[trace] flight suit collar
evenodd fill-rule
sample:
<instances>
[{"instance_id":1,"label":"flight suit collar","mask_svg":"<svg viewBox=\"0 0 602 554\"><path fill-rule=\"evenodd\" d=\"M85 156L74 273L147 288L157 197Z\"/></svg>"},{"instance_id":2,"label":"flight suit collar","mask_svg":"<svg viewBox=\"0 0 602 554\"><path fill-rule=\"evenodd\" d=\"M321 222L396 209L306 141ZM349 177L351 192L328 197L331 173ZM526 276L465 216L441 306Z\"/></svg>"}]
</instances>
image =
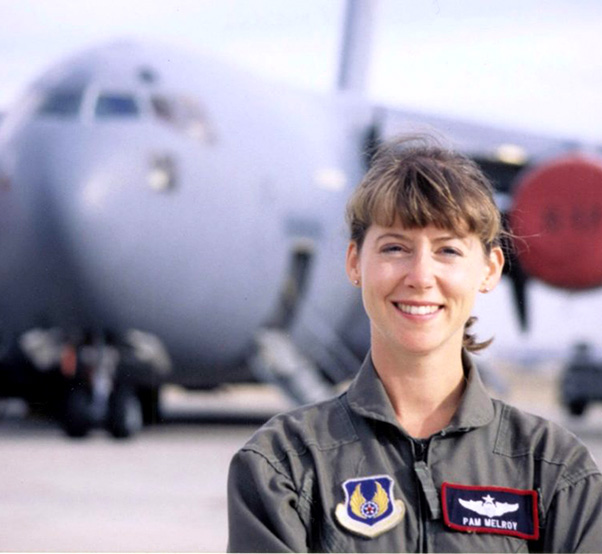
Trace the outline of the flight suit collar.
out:
<instances>
[{"instance_id":1,"label":"flight suit collar","mask_svg":"<svg viewBox=\"0 0 602 554\"><path fill-rule=\"evenodd\" d=\"M362 416L390 423L399 427L394 411L383 384L374 367L370 353L368 353L356 377L352 382L347 392L347 397L351 409ZM463 349L462 358L467 384L466 388L457 411L445 431L447 432L467 430L472 428L484 426L492 421L494 416L494 410L492 401L481 380L477 369L469 355Z\"/></svg>"}]
</instances>

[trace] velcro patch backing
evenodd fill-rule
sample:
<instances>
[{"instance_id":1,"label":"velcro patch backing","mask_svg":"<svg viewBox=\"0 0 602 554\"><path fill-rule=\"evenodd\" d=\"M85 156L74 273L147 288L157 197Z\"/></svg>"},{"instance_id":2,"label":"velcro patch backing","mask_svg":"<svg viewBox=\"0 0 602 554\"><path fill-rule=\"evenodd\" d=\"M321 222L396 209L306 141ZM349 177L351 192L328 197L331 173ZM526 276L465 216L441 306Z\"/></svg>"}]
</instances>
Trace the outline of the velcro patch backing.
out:
<instances>
[{"instance_id":1,"label":"velcro patch backing","mask_svg":"<svg viewBox=\"0 0 602 554\"><path fill-rule=\"evenodd\" d=\"M530 540L536 540L539 536L538 499L536 490L523 490L489 486L471 486L447 483L442 484L442 499L443 515L445 524L452 529L469 532L501 534L508 535Z\"/></svg>"}]
</instances>

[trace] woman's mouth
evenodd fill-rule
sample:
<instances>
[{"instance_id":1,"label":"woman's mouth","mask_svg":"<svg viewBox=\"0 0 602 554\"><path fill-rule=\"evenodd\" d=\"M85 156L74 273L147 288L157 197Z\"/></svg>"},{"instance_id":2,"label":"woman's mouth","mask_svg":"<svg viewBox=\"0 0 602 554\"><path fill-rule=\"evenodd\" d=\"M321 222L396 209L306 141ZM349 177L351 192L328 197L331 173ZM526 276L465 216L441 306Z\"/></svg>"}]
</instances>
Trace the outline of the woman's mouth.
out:
<instances>
[{"instance_id":1,"label":"woman's mouth","mask_svg":"<svg viewBox=\"0 0 602 554\"><path fill-rule=\"evenodd\" d=\"M417 305L411 304L406 304L399 302L393 304L402 312L406 314L413 315L429 315L434 313L443 307L438 304Z\"/></svg>"}]
</instances>

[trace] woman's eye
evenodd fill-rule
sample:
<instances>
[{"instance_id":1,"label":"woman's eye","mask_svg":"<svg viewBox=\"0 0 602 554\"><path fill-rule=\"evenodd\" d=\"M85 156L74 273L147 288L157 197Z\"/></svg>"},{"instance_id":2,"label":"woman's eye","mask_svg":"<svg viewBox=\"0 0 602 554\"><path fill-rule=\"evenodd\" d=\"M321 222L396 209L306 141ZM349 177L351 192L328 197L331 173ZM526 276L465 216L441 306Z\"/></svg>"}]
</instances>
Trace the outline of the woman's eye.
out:
<instances>
[{"instance_id":1,"label":"woman's eye","mask_svg":"<svg viewBox=\"0 0 602 554\"><path fill-rule=\"evenodd\" d=\"M443 247L441 250L442 253L449 256L462 256L462 252L457 248L453 247Z\"/></svg>"},{"instance_id":2,"label":"woman's eye","mask_svg":"<svg viewBox=\"0 0 602 554\"><path fill-rule=\"evenodd\" d=\"M394 245L385 245L381 250L381 252L386 253L392 253L403 252L407 250L401 245L396 244Z\"/></svg>"}]
</instances>

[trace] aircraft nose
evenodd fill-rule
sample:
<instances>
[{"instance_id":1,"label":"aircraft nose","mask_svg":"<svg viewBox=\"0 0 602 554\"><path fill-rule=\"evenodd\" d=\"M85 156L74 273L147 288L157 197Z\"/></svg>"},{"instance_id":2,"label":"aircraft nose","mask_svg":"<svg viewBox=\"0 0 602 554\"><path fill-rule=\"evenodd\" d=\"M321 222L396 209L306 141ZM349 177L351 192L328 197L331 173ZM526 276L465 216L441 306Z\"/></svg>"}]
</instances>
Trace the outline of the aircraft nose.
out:
<instances>
[{"instance_id":1,"label":"aircraft nose","mask_svg":"<svg viewBox=\"0 0 602 554\"><path fill-rule=\"evenodd\" d=\"M261 197L252 183L224 176L223 166L212 165L199 157L198 152L182 157L173 151L168 159L156 148L133 153L113 146L100 155L98 146L68 163L56 163L46 175L61 221L62 237L77 265L79 278L100 322L108 327L149 331L174 342L193 344L215 360L240 353L254 329L267 320L276 305L287 270L288 252L276 214L264 208Z\"/></svg>"}]
</instances>

